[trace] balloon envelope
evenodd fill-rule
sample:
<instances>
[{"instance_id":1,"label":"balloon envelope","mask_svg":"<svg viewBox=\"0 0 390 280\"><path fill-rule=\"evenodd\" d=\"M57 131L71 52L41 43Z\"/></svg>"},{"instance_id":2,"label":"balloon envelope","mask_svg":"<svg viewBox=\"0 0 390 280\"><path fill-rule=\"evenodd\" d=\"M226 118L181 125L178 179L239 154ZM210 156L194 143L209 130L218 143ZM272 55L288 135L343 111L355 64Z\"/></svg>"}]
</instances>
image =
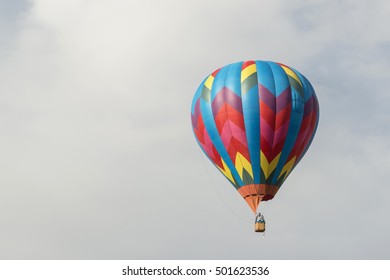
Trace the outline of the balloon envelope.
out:
<instances>
[{"instance_id":1,"label":"balloon envelope","mask_svg":"<svg viewBox=\"0 0 390 280\"><path fill-rule=\"evenodd\" d=\"M280 188L290 173L303 157L312 142L318 123L319 115L319 105L314 89L307 79L296 70L283 64L266 61L245 61L231 64L216 70L204 79L194 96L191 109L192 125L194 134L200 147L210 160L238 191L255 213L260 202L272 199Z\"/></svg>"}]
</instances>

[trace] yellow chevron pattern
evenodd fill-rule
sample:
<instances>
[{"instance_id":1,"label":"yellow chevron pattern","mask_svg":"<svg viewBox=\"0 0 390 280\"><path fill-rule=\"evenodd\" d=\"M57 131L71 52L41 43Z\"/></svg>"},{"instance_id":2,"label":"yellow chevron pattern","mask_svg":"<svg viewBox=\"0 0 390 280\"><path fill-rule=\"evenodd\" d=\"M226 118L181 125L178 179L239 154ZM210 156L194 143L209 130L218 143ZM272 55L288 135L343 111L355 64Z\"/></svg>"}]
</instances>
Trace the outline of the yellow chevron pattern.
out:
<instances>
[{"instance_id":1,"label":"yellow chevron pattern","mask_svg":"<svg viewBox=\"0 0 390 280\"><path fill-rule=\"evenodd\" d=\"M232 174L230 170L222 158L221 159L223 167L223 169L221 168L217 165L215 165L223 174L226 178L228 178L231 182L235 184L235 182L233 178Z\"/></svg>"},{"instance_id":2,"label":"yellow chevron pattern","mask_svg":"<svg viewBox=\"0 0 390 280\"><path fill-rule=\"evenodd\" d=\"M204 84L209 90L211 90L214 79L214 78L211 74L206 80Z\"/></svg>"},{"instance_id":3,"label":"yellow chevron pattern","mask_svg":"<svg viewBox=\"0 0 390 280\"><path fill-rule=\"evenodd\" d=\"M282 65L280 65L288 76L290 76L294 79L302 86L302 84L298 76L289 68Z\"/></svg>"},{"instance_id":4,"label":"yellow chevron pattern","mask_svg":"<svg viewBox=\"0 0 390 280\"><path fill-rule=\"evenodd\" d=\"M265 179L269 179L268 178L275 169L277 165L281 155L281 153L280 153L269 163L263 152L261 150L260 157L260 164L265 176Z\"/></svg>"},{"instance_id":5,"label":"yellow chevron pattern","mask_svg":"<svg viewBox=\"0 0 390 280\"><path fill-rule=\"evenodd\" d=\"M242 70L241 75L241 84L244 81L251 75L257 71L256 68L256 64L252 64L250 65L244 69Z\"/></svg>"},{"instance_id":6,"label":"yellow chevron pattern","mask_svg":"<svg viewBox=\"0 0 390 280\"><path fill-rule=\"evenodd\" d=\"M239 174L241 179L243 180L243 169L245 169L251 176L253 180L253 172L251 163L244 157L241 153L237 152L235 161L235 165L236 169Z\"/></svg>"},{"instance_id":7,"label":"yellow chevron pattern","mask_svg":"<svg viewBox=\"0 0 390 280\"><path fill-rule=\"evenodd\" d=\"M278 178L279 179L284 173L286 178L287 177L291 171L294 165L296 158L296 157L297 156L293 157L290 161L285 164Z\"/></svg>"}]
</instances>

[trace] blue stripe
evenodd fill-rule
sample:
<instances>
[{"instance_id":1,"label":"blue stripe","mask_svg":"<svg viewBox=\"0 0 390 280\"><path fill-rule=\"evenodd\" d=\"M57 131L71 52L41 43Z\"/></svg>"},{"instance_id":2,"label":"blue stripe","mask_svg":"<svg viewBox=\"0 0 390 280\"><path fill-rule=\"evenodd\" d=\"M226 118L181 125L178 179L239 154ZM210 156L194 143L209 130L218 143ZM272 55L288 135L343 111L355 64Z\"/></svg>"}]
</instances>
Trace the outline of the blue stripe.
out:
<instances>
[{"instance_id":1,"label":"blue stripe","mask_svg":"<svg viewBox=\"0 0 390 280\"><path fill-rule=\"evenodd\" d=\"M210 137L210 138L216 149L230 170L234 178L241 187L243 183L225 147L224 146L217 129L214 118L212 110L212 102L208 103L202 97L200 105L205 127ZM213 83L211 93L212 100L216 95L223 87L225 83L228 72L230 66L228 65L220 70L216 76Z\"/></svg>"},{"instance_id":2,"label":"blue stripe","mask_svg":"<svg viewBox=\"0 0 390 280\"><path fill-rule=\"evenodd\" d=\"M269 65L273 74L270 76L273 76L273 79L275 86L276 97L278 97L286 88L290 86L290 83L287 75L281 66L273 62L268 62Z\"/></svg>"},{"instance_id":3,"label":"blue stripe","mask_svg":"<svg viewBox=\"0 0 390 280\"><path fill-rule=\"evenodd\" d=\"M244 121L247 140L248 142L248 147L250 156L250 160L252 167L254 178L254 184L260 184L260 115L258 83L249 90L246 94L242 95L242 101ZM258 63L256 62L256 68Z\"/></svg>"},{"instance_id":4,"label":"blue stripe","mask_svg":"<svg viewBox=\"0 0 390 280\"><path fill-rule=\"evenodd\" d=\"M304 81L303 79L305 85L308 89L308 95L314 97L314 105L313 103L314 109L312 110L315 110L317 114L317 118L316 122L315 127L312 133L311 138L308 143L301 155L296 164L300 163L299 162L303 157L306 153L312 142L316 133L317 127L318 129L319 117L319 109L318 102L314 89L308 80L302 75L304 79Z\"/></svg>"},{"instance_id":5,"label":"blue stripe","mask_svg":"<svg viewBox=\"0 0 390 280\"><path fill-rule=\"evenodd\" d=\"M266 88L275 96L276 96L275 83L272 71L270 67L271 62L257 61L256 62L258 84L260 84ZM259 117L260 119L260 115L259 113Z\"/></svg>"},{"instance_id":6,"label":"blue stripe","mask_svg":"<svg viewBox=\"0 0 390 280\"><path fill-rule=\"evenodd\" d=\"M306 103L310 98L311 97L314 90L313 91L310 89L311 85L305 77L300 73L294 69L292 68L290 68L298 77L300 80L304 90L304 102Z\"/></svg>"},{"instance_id":7,"label":"blue stripe","mask_svg":"<svg viewBox=\"0 0 390 280\"><path fill-rule=\"evenodd\" d=\"M238 63L231 64L226 77L225 86L231 90L234 93L240 97L241 97L241 76L242 62L236 62Z\"/></svg>"},{"instance_id":8,"label":"blue stripe","mask_svg":"<svg viewBox=\"0 0 390 280\"><path fill-rule=\"evenodd\" d=\"M290 86L290 83L287 75L283 69L279 64L272 62L267 62L269 65L273 74L273 79L275 86L276 97L278 97L286 88Z\"/></svg>"},{"instance_id":9,"label":"blue stripe","mask_svg":"<svg viewBox=\"0 0 390 280\"><path fill-rule=\"evenodd\" d=\"M291 89L292 99L292 107L287 135L282 152L273 177L271 182L275 185L281 172L294 145L299 132L303 116L304 103L301 97L297 91L292 87L290 85L289 80L287 75L282 68L282 67L274 63L270 63L271 68L274 74L275 81L276 87L276 92L280 94L283 90L284 91L289 85Z\"/></svg>"},{"instance_id":10,"label":"blue stripe","mask_svg":"<svg viewBox=\"0 0 390 280\"><path fill-rule=\"evenodd\" d=\"M308 80L302 75L300 73L299 77L307 90L307 94L305 91L305 103L307 101L306 96L309 96L309 99L312 95L315 98L313 106L316 108L312 109L317 112L317 118L314 130L313 131L310 139L307 145L304 150L294 164L294 165L290 173L284 180L288 179L287 178L292 172L304 156L311 145L312 142L318 126L319 118L319 110L318 101L314 90L312 86ZM298 75L297 71L293 71Z\"/></svg>"},{"instance_id":11,"label":"blue stripe","mask_svg":"<svg viewBox=\"0 0 390 280\"><path fill-rule=\"evenodd\" d=\"M225 86L227 75L231 65L224 66L226 67L221 68L214 79L212 86L211 93L211 103L219 92L221 91L224 86L225 88Z\"/></svg>"}]
</instances>

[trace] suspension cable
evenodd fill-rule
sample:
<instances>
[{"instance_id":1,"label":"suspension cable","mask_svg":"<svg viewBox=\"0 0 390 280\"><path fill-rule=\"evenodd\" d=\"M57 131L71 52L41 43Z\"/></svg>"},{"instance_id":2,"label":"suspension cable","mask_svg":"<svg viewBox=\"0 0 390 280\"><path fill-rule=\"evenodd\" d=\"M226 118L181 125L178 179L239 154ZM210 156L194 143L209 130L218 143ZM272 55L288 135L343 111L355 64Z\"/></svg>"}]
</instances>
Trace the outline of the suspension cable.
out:
<instances>
[{"instance_id":1,"label":"suspension cable","mask_svg":"<svg viewBox=\"0 0 390 280\"><path fill-rule=\"evenodd\" d=\"M225 206L227 208L228 208L231 213L232 213L243 222L253 224L253 222L248 220L244 218L231 208L226 202L223 198L219 191L218 191L216 186L207 167L206 162L204 159L203 154L202 155L201 151L198 151L202 160L204 167L205 168L212 186L219 197Z\"/></svg>"}]
</instances>

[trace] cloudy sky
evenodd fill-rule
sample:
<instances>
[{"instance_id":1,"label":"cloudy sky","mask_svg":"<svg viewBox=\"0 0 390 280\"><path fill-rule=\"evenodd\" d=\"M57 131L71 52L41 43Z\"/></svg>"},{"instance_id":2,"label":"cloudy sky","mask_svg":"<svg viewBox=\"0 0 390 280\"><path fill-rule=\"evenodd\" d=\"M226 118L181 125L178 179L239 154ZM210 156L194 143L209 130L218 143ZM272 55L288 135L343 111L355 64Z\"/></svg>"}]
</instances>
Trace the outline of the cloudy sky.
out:
<instances>
[{"instance_id":1,"label":"cloudy sky","mask_svg":"<svg viewBox=\"0 0 390 280\"><path fill-rule=\"evenodd\" d=\"M0 259L390 259L390 191L388 177L390 173L390 28L390 5L384 0L317 1L312 0L286 1L280 0L200 1L55 0L0 0ZM190 121L190 107L193 95L203 78L217 68L229 63L250 59L279 61L297 69L309 79L316 90L321 110L319 127L311 148L274 199L259 206L268 221L265 236L253 233L252 213L242 198L201 153L193 136Z\"/></svg>"}]
</instances>

